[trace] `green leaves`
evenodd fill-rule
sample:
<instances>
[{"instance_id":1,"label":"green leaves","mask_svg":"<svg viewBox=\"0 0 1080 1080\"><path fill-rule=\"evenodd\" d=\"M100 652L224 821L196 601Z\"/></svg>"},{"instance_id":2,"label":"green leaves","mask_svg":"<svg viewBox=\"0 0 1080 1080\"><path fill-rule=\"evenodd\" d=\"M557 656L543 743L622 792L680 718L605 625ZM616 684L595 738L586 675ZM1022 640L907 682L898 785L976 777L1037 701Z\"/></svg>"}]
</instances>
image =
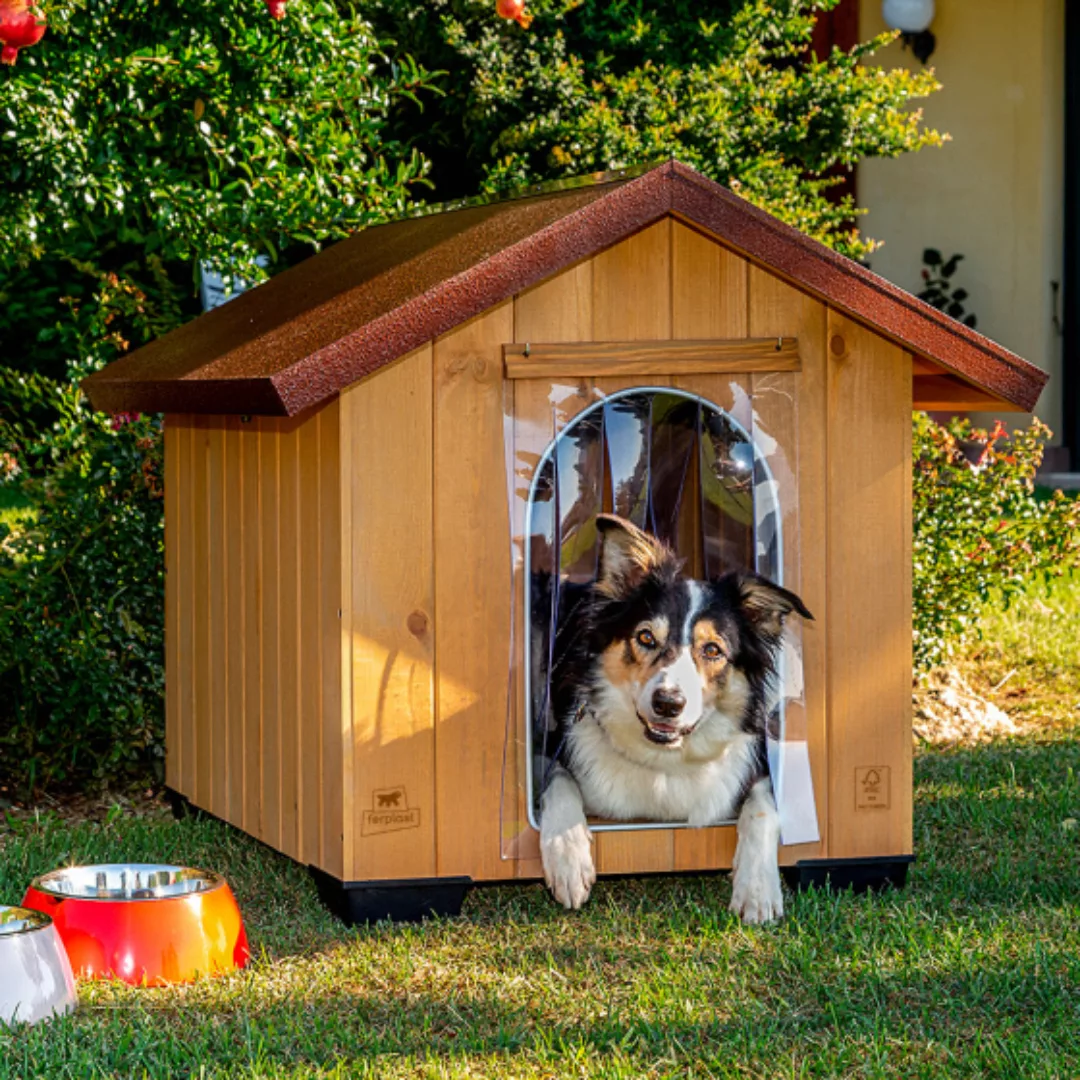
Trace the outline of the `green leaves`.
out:
<instances>
[{"instance_id":1,"label":"green leaves","mask_svg":"<svg viewBox=\"0 0 1080 1080\"><path fill-rule=\"evenodd\" d=\"M923 257L924 268L922 274L924 288L918 293L918 297L969 327L974 328L977 322L976 315L967 313L963 302L968 299L968 291L962 288L953 288L951 279L964 257L962 254L954 254L946 261L938 250L929 248L924 250Z\"/></svg>"},{"instance_id":2,"label":"green leaves","mask_svg":"<svg viewBox=\"0 0 1080 1080\"><path fill-rule=\"evenodd\" d=\"M70 247L73 236L89 232L108 239L130 231L157 238L162 259L190 264L204 259L258 281L255 257L287 246L298 232L309 243L341 236L406 207L425 168L420 156L383 138L387 114L399 96L415 98L428 76L413 64L391 65L362 17L342 14L326 0L293 0L282 23L271 21L261 3L204 0L165 6L148 0L60 0L49 9L57 31L0 82L0 177L0 206L6 226L0 234L0 266L16 267Z\"/></svg>"},{"instance_id":3,"label":"green leaves","mask_svg":"<svg viewBox=\"0 0 1080 1080\"><path fill-rule=\"evenodd\" d=\"M923 671L942 663L977 632L977 613L989 602L1006 604L1034 579L1050 580L1080 563L1080 500L1068 500L1060 491L1043 501L1035 495L1034 480L1049 431L1039 420L1010 434L999 421L992 431L975 428L968 420L953 420L947 427L936 424L924 413L916 413L913 427L914 647L916 668Z\"/></svg>"},{"instance_id":4,"label":"green leaves","mask_svg":"<svg viewBox=\"0 0 1080 1080\"><path fill-rule=\"evenodd\" d=\"M160 421L145 418L119 424L87 426L81 416L75 446L41 483L27 482L34 509L0 540L0 784L25 792L36 786L94 786L142 780L160 766L163 737L163 585Z\"/></svg>"},{"instance_id":5,"label":"green leaves","mask_svg":"<svg viewBox=\"0 0 1080 1080\"><path fill-rule=\"evenodd\" d=\"M495 192L534 182L678 157L795 226L855 258L874 248L852 228L856 208L850 198L831 198L844 173L865 157L892 156L942 142L911 103L938 88L932 74L863 66L862 58L890 37L815 61L808 51L816 11L836 5L805 0L740 0L704 6L684 1L661 5L638 0L529 0L535 20L529 32L491 17L491 5L479 0L436 0L421 6L374 0L368 6L377 27L431 70L449 69L445 97L429 104L422 124L412 111L393 113L394 132L407 139L420 131L439 198L473 194L478 187Z\"/></svg>"}]
</instances>

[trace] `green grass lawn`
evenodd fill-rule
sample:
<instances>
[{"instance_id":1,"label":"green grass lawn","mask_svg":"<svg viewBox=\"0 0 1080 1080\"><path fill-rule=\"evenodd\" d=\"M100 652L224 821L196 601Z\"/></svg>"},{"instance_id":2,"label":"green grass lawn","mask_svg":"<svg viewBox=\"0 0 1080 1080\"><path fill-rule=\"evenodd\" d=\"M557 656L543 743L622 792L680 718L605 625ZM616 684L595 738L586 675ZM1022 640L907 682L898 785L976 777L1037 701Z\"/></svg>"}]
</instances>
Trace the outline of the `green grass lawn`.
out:
<instances>
[{"instance_id":1,"label":"green grass lawn","mask_svg":"<svg viewBox=\"0 0 1080 1080\"><path fill-rule=\"evenodd\" d=\"M69 861L164 860L216 867L229 875L245 913L256 959L244 974L165 991L82 985L78 1014L42 1027L0 1033L0 1077L343 1077L347 1076L518 1077L1074 1077L1080 1075L1080 825L1080 581L1074 580L989 620L987 640L973 652L972 670L986 688L1014 672L994 697L1029 720L1046 715L1041 730L982 748L920 753L916 762L916 862L906 890L877 897L819 894L788 896L788 917L779 926L747 930L726 913L730 887L725 877L601 883L585 913L562 914L538 886L474 890L460 919L349 931L322 911L305 871L213 821L172 821L163 811L117 814L98 824L21 814L0 833L0 901L17 902L32 875Z\"/></svg>"}]
</instances>

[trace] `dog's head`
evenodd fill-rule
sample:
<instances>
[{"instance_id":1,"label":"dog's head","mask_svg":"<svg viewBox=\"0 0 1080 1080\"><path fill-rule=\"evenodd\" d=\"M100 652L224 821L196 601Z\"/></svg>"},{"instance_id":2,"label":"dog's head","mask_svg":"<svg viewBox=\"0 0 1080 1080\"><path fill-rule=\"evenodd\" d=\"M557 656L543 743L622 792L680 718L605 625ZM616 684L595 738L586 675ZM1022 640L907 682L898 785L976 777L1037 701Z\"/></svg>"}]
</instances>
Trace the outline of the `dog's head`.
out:
<instances>
[{"instance_id":1,"label":"dog's head","mask_svg":"<svg viewBox=\"0 0 1080 1080\"><path fill-rule=\"evenodd\" d=\"M710 714L723 713L736 720L743 714L750 689L762 685L774 662L785 618L792 613L813 618L798 596L751 572L731 572L713 583L687 579L675 554L655 538L619 517L603 514L596 520L600 536L600 558L591 611L592 648L599 661L593 684L614 707L604 709L604 726L621 725L623 740L637 724L638 734L657 746L675 748Z\"/></svg>"}]
</instances>

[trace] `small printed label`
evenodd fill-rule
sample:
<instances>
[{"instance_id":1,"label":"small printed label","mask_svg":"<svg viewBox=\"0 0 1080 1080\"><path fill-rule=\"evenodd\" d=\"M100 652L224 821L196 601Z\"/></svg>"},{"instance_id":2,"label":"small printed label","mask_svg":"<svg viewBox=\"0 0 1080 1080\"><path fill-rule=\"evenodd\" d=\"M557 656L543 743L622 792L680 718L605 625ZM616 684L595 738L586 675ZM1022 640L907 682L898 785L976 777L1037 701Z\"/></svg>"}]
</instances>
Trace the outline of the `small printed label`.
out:
<instances>
[{"instance_id":1,"label":"small printed label","mask_svg":"<svg viewBox=\"0 0 1080 1080\"><path fill-rule=\"evenodd\" d=\"M363 813L361 835L366 836L420 827L420 810L416 808L409 809L406 789L402 786L392 788L375 790L372 797L372 809Z\"/></svg>"},{"instance_id":2,"label":"small printed label","mask_svg":"<svg viewBox=\"0 0 1080 1080\"><path fill-rule=\"evenodd\" d=\"M855 809L887 809L890 804L890 768L886 766L869 766L855 769Z\"/></svg>"}]
</instances>

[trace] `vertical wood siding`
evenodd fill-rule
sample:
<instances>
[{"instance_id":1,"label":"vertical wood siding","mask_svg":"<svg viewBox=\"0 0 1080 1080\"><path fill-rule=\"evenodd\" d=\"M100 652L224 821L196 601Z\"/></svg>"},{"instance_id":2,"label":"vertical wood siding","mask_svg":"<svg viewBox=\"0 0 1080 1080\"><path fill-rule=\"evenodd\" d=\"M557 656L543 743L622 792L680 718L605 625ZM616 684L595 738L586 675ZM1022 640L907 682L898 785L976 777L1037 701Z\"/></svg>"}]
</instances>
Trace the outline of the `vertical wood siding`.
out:
<instances>
[{"instance_id":1,"label":"vertical wood siding","mask_svg":"<svg viewBox=\"0 0 1080 1080\"><path fill-rule=\"evenodd\" d=\"M832 858L911 853L912 849L912 747L911 722L912 619L911 482L911 357L877 335L830 310L828 324L828 534L827 557L828 649L829 853ZM878 795L871 803L865 791L873 773L877 773Z\"/></svg>"},{"instance_id":2,"label":"vertical wood siding","mask_svg":"<svg viewBox=\"0 0 1080 1080\"><path fill-rule=\"evenodd\" d=\"M821 842L782 848L782 860L788 862L828 855L829 769L827 711L827 644L831 613L828 607L826 543L827 515L828 438L826 349L827 311L824 305L761 269L750 267L749 335L789 335L798 337L802 367L797 412L793 417L761 402L762 420L772 435L789 422L798 429L798 550L786 547L785 579L798 582L798 591L815 619L801 624L805 691L802 721L806 727ZM899 400L895 408L909 416L908 403Z\"/></svg>"},{"instance_id":3,"label":"vertical wood siding","mask_svg":"<svg viewBox=\"0 0 1080 1080\"><path fill-rule=\"evenodd\" d=\"M672 276L673 338L740 338L748 336L748 265L745 260L679 222L672 224ZM675 869L682 870L730 866L734 855L736 838L733 825L703 829L684 829L673 832ZM751 376L721 375L682 376L673 381L676 387L702 396L716 405L734 413L736 408L735 390L748 395L752 392Z\"/></svg>"},{"instance_id":4,"label":"vertical wood siding","mask_svg":"<svg viewBox=\"0 0 1080 1080\"><path fill-rule=\"evenodd\" d=\"M344 811L351 819L349 879L436 877L435 653L438 641L433 562L432 348L429 344L345 392L341 397L343 484L348 490L342 536L350 551L351 577L343 583L349 599L344 629L349 645L352 791ZM461 640L451 627L449 637L462 652ZM446 536L453 548L455 533Z\"/></svg>"},{"instance_id":5,"label":"vertical wood siding","mask_svg":"<svg viewBox=\"0 0 1080 1080\"><path fill-rule=\"evenodd\" d=\"M514 298L514 340L519 342L536 341L557 342L591 340L593 335L594 279L594 261L589 259ZM550 440L554 420L549 387L540 380L518 380L512 385L516 466L521 460L539 460ZM519 663L516 669L514 725L516 754L507 756L508 770L506 781L513 792L516 828L520 831L528 820L526 777L530 751L524 733L524 681ZM514 836L515 860L514 871L520 879L542 877L537 833L530 828ZM515 581L516 644L528 641L524 618L524 579L522 571ZM572 413L588 404L589 381L584 379L574 400L567 399L560 407ZM528 478L516 479L516 488L526 483ZM533 423L518 423L528 417Z\"/></svg>"},{"instance_id":6,"label":"vertical wood siding","mask_svg":"<svg viewBox=\"0 0 1080 1080\"><path fill-rule=\"evenodd\" d=\"M341 789L341 747L327 744L326 734L340 729L339 635L338 600L340 533L338 460L338 405L336 401L311 414L289 420L171 415L166 418L166 606L168 783L196 805L249 832L296 859L342 872L341 817L323 788ZM327 573L335 588L319 588Z\"/></svg>"},{"instance_id":7,"label":"vertical wood siding","mask_svg":"<svg viewBox=\"0 0 1080 1080\"><path fill-rule=\"evenodd\" d=\"M435 771L436 855L439 876L469 875L480 881L514 876L514 865L501 857L500 810L509 664L510 612L509 528L504 459L502 345L513 340L513 303L506 302L435 341L433 353L434 421L435 617L436 696Z\"/></svg>"},{"instance_id":8,"label":"vertical wood siding","mask_svg":"<svg viewBox=\"0 0 1080 1080\"><path fill-rule=\"evenodd\" d=\"M593 276L593 340L655 340L672 338L672 235L674 222L667 218L594 257ZM598 874L671 871L674 867L674 831L666 829L596 833L595 857ZM600 378L592 384L604 394L640 384L640 379ZM671 380L650 378L648 383L659 386L669 385Z\"/></svg>"}]
</instances>

